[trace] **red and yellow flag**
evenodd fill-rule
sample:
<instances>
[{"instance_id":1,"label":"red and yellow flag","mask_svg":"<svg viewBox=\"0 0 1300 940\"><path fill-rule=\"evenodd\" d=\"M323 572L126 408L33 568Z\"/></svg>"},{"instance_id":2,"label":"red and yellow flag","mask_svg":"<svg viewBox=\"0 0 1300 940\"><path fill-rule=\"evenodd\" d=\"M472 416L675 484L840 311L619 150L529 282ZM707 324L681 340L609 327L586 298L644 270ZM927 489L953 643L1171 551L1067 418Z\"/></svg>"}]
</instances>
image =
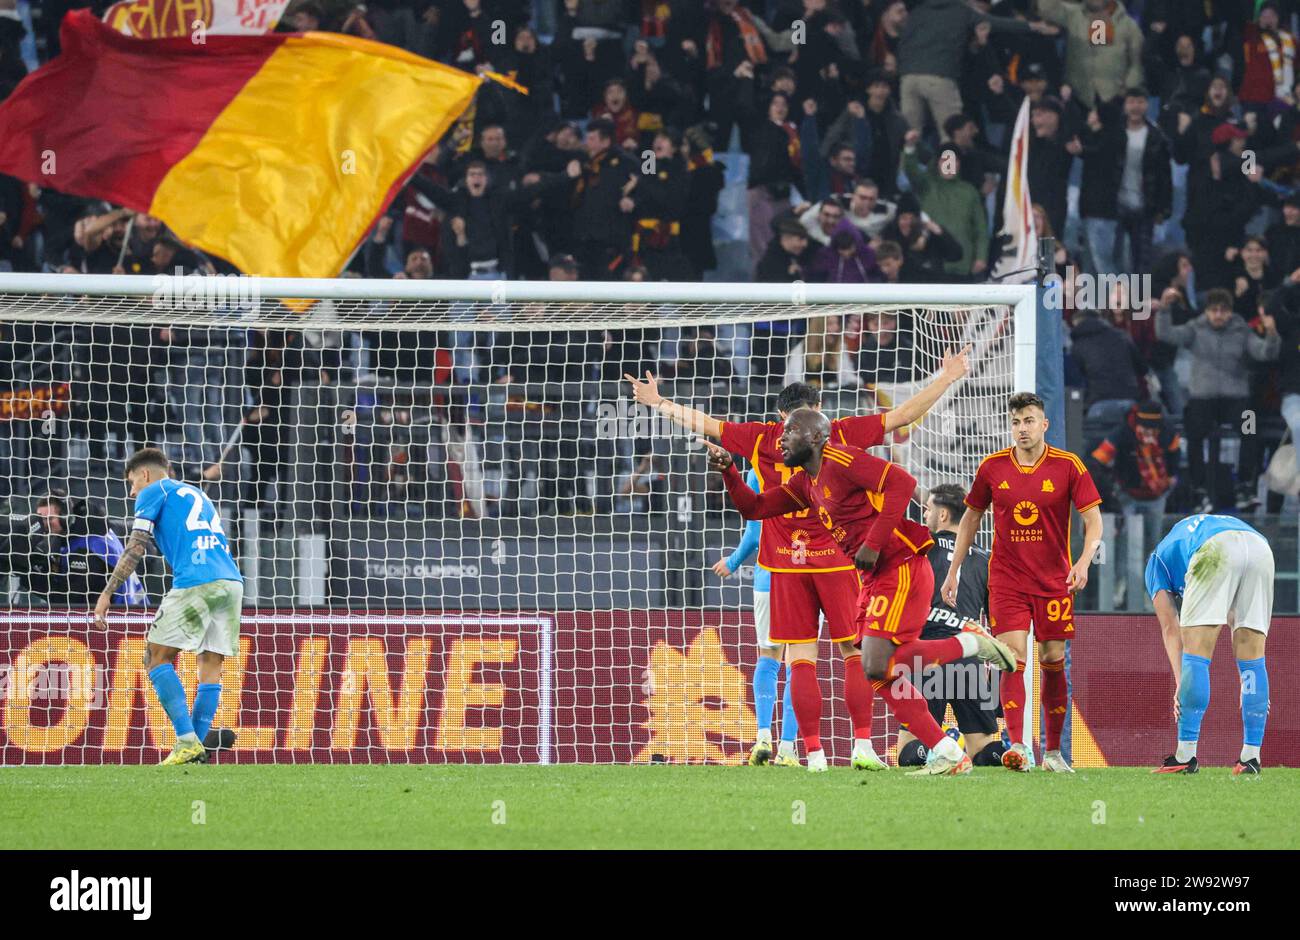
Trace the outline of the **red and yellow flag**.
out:
<instances>
[{"instance_id":1,"label":"red and yellow flag","mask_svg":"<svg viewBox=\"0 0 1300 940\"><path fill-rule=\"evenodd\" d=\"M106 200L160 217L181 239L228 260L246 273L268 276L328 277L338 275L359 243L425 155L472 100L481 78L380 43L329 33L209 36L199 45L186 38L142 40L121 35L85 10L69 12L61 27L62 54L26 78L0 108L0 172L67 193Z\"/></svg>"}]
</instances>

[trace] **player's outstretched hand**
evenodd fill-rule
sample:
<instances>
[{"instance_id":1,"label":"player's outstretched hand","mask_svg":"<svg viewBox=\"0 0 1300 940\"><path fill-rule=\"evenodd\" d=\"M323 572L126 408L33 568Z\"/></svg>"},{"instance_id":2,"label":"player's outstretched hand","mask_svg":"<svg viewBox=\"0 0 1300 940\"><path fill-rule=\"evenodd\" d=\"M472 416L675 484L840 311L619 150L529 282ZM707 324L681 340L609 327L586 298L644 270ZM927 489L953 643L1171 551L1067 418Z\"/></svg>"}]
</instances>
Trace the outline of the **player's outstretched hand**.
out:
<instances>
[{"instance_id":1,"label":"player's outstretched hand","mask_svg":"<svg viewBox=\"0 0 1300 940\"><path fill-rule=\"evenodd\" d=\"M1088 580L1088 566L1081 561L1073 565L1067 577L1067 590L1071 593L1077 593L1083 590L1087 586Z\"/></svg>"},{"instance_id":2,"label":"player's outstretched hand","mask_svg":"<svg viewBox=\"0 0 1300 940\"><path fill-rule=\"evenodd\" d=\"M631 383L634 399L640 404L650 407L656 407L663 399L658 391L657 378L647 369L644 382L625 372L624 378Z\"/></svg>"},{"instance_id":3,"label":"player's outstretched hand","mask_svg":"<svg viewBox=\"0 0 1300 940\"><path fill-rule=\"evenodd\" d=\"M945 603L951 607L956 607L957 589L958 585L956 579L950 576L946 578L941 587L941 596Z\"/></svg>"},{"instance_id":4,"label":"player's outstretched hand","mask_svg":"<svg viewBox=\"0 0 1300 940\"><path fill-rule=\"evenodd\" d=\"M955 382L969 373L969 356L973 348L969 344L954 354L950 349L943 357L941 371L943 376L951 382Z\"/></svg>"},{"instance_id":5,"label":"player's outstretched hand","mask_svg":"<svg viewBox=\"0 0 1300 940\"><path fill-rule=\"evenodd\" d=\"M101 595L98 600L94 608L93 621L94 626L101 629L107 629L107 614L111 601L111 596Z\"/></svg>"},{"instance_id":6,"label":"player's outstretched hand","mask_svg":"<svg viewBox=\"0 0 1300 940\"><path fill-rule=\"evenodd\" d=\"M709 468L714 471L720 473L725 472L727 468L731 466L733 462L732 456L729 451L704 439L703 442L709 452Z\"/></svg>"},{"instance_id":7,"label":"player's outstretched hand","mask_svg":"<svg viewBox=\"0 0 1300 940\"><path fill-rule=\"evenodd\" d=\"M712 567L712 571L721 578L727 578L733 573L727 563L726 557L719 559Z\"/></svg>"}]
</instances>

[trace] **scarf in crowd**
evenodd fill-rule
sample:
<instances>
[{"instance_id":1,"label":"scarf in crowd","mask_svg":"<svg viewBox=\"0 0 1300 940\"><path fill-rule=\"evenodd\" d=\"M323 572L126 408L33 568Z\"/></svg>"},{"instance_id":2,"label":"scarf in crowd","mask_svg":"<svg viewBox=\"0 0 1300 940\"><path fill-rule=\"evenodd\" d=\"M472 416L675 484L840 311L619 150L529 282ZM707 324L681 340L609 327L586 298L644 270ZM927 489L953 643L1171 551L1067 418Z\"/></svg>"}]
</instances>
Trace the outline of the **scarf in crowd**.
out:
<instances>
[{"instance_id":1,"label":"scarf in crowd","mask_svg":"<svg viewBox=\"0 0 1300 940\"><path fill-rule=\"evenodd\" d=\"M1137 443L1135 456L1140 485L1130 489L1130 495L1139 498L1157 498L1169 489L1171 482L1166 465L1164 451L1160 444L1161 428L1139 423L1135 417L1132 421L1132 428Z\"/></svg>"},{"instance_id":2,"label":"scarf in crowd","mask_svg":"<svg viewBox=\"0 0 1300 940\"><path fill-rule=\"evenodd\" d=\"M802 166L801 147L799 132L795 124L788 121L778 125L786 134L788 139L787 152L791 165L797 170L801 170Z\"/></svg>"},{"instance_id":3,"label":"scarf in crowd","mask_svg":"<svg viewBox=\"0 0 1300 940\"><path fill-rule=\"evenodd\" d=\"M767 54L762 38L754 24L751 12L738 6L730 15L738 30L748 60L755 65L761 65L767 63ZM723 61L721 18L715 15L710 22L706 47L708 69L720 67Z\"/></svg>"},{"instance_id":4,"label":"scarf in crowd","mask_svg":"<svg viewBox=\"0 0 1300 940\"><path fill-rule=\"evenodd\" d=\"M1273 75L1275 91L1278 97L1289 93L1294 83L1294 66L1296 49L1293 37L1286 31L1275 33L1260 30L1260 38L1268 56Z\"/></svg>"},{"instance_id":5,"label":"scarf in crowd","mask_svg":"<svg viewBox=\"0 0 1300 940\"><path fill-rule=\"evenodd\" d=\"M1101 45L1110 45L1115 39L1113 18L1117 10L1116 0L1110 0L1105 10L1099 14L1095 14L1089 32L1090 41L1096 34L1096 22L1102 22L1104 31Z\"/></svg>"},{"instance_id":6,"label":"scarf in crowd","mask_svg":"<svg viewBox=\"0 0 1300 940\"><path fill-rule=\"evenodd\" d=\"M641 0L641 37L646 38L664 38L672 15L671 6L663 0Z\"/></svg>"},{"instance_id":7,"label":"scarf in crowd","mask_svg":"<svg viewBox=\"0 0 1300 940\"><path fill-rule=\"evenodd\" d=\"M699 152L693 152L688 162L688 171L695 171L710 166L713 162L714 153L711 147Z\"/></svg>"}]
</instances>

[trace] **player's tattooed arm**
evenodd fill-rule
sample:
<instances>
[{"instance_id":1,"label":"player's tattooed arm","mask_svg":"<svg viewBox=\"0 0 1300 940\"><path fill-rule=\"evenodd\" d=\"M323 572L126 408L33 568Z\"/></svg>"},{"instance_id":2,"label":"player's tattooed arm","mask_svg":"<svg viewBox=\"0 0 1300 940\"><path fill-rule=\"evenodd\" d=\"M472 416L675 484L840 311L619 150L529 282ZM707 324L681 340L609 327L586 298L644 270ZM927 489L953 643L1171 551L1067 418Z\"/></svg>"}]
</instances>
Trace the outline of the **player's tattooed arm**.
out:
<instances>
[{"instance_id":1,"label":"player's tattooed arm","mask_svg":"<svg viewBox=\"0 0 1300 940\"><path fill-rule=\"evenodd\" d=\"M96 626L107 627L106 616L114 593L129 580L152 545L152 540L148 533L138 530L133 530L124 549L95 606L94 618Z\"/></svg>"},{"instance_id":2,"label":"player's tattooed arm","mask_svg":"<svg viewBox=\"0 0 1300 940\"><path fill-rule=\"evenodd\" d=\"M944 357L940 371L935 378L912 397L885 414L884 423L886 433L912 424L922 419L952 385L969 372L969 357L972 347L968 345L955 353L949 351Z\"/></svg>"},{"instance_id":3,"label":"player's tattooed arm","mask_svg":"<svg viewBox=\"0 0 1300 940\"><path fill-rule=\"evenodd\" d=\"M716 440L721 438L722 430L722 422L706 413L674 402L662 396L659 392L656 377L647 369L645 380L641 380L625 373L624 378L631 383L633 395L637 403L654 410L685 430L703 435Z\"/></svg>"},{"instance_id":4,"label":"player's tattooed arm","mask_svg":"<svg viewBox=\"0 0 1300 940\"><path fill-rule=\"evenodd\" d=\"M1178 610L1169 591L1160 589L1152 599L1153 606L1161 631L1162 639L1175 681L1174 706L1175 718L1179 713L1178 688L1181 678L1183 647Z\"/></svg>"}]
</instances>

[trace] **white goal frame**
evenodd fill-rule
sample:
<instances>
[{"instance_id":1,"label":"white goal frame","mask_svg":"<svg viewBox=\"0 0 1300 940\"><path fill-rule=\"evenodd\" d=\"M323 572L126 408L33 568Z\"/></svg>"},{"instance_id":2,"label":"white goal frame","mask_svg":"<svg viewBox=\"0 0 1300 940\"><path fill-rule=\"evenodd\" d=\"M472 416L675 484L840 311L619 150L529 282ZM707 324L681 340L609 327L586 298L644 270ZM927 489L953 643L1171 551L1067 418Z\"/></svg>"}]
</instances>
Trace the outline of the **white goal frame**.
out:
<instances>
[{"instance_id":1,"label":"white goal frame","mask_svg":"<svg viewBox=\"0 0 1300 940\"><path fill-rule=\"evenodd\" d=\"M777 304L786 309L806 305L813 316L817 306L851 305L979 307L1000 306L1013 309L1014 382L1017 390L1036 391L1037 327L1037 287L1033 284L789 284L747 283L476 281L441 280L311 279L254 277L241 279L263 300L286 298L316 301L394 301L444 303L690 304L751 305ZM67 306L52 317L50 307L17 308L3 302L15 295L73 295L89 298L147 298L162 296L178 298L175 304L163 304L173 324L213 324L213 317L186 306L182 299L197 276L0 273L0 319L33 322L130 322L134 314L131 309L86 317ZM1031 650L1026 675L1025 743L1031 746L1035 736L1036 702ZM357 322L325 316L303 316L307 328L357 328ZM263 320L281 328L291 321L283 308L273 319L255 312L237 321L251 327ZM395 318L382 324L384 330L428 328L429 320ZM531 330L553 325L544 315L528 323ZM463 322L456 329L497 329L501 328ZM572 326L579 322L570 317L553 321L555 326ZM659 324L672 325L672 318L661 318Z\"/></svg>"}]
</instances>

